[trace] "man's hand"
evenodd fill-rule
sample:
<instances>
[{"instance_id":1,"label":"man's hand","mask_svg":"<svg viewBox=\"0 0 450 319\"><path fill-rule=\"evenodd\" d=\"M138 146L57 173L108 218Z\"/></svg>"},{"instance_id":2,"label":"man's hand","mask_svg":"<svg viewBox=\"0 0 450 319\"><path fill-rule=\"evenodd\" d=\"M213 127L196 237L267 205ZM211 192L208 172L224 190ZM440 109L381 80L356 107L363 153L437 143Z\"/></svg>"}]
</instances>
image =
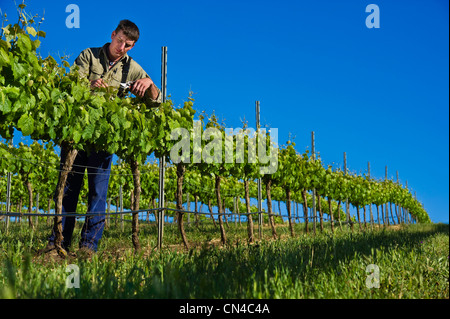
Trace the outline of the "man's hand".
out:
<instances>
[{"instance_id":1,"label":"man's hand","mask_svg":"<svg viewBox=\"0 0 450 319\"><path fill-rule=\"evenodd\" d=\"M134 82L130 89L131 93L132 93L137 96L142 97L143 97L147 89L153 85L154 84L153 81L149 78L143 78Z\"/></svg>"},{"instance_id":2,"label":"man's hand","mask_svg":"<svg viewBox=\"0 0 450 319\"><path fill-rule=\"evenodd\" d=\"M90 81L91 83L91 87L93 88L97 87L101 87L105 88L109 86L104 82L102 78L99 79Z\"/></svg>"}]
</instances>

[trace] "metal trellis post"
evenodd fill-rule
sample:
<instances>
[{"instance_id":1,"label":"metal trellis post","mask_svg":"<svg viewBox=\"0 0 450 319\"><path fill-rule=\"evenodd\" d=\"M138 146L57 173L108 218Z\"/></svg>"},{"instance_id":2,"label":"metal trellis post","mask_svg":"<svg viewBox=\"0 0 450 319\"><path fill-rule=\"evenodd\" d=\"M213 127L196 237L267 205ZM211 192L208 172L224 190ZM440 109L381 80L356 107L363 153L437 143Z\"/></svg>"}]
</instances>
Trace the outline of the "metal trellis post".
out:
<instances>
[{"instance_id":1,"label":"metal trellis post","mask_svg":"<svg viewBox=\"0 0 450 319\"><path fill-rule=\"evenodd\" d=\"M258 178L257 184L258 190L258 225L259 235L260 241L262 238L262 227L263 223L262 206L261 184L261 178ZM260 119L260 102L256 100L256 126L258 137L259 139ZM259 147L260 143L258 143Z\"/></svg>"},{"instance_id":2,"label":"metal trellis post","mask_svg":"<svg viewBox=\"0 0 450 319\"><path fill-rule=\"evenodd\" d=\"M7 185L6 204L6 213L9 214L11 209L11 177L12 177L10 172L8 172L7 175ZM6 218L6 234L8 234L8 233L10 218L9 216L5 216Z\"/></svg>"},{"instance_id":3,"label":"metal trellis post","mask_svg":"<svg viewBox=\"0 0 450 319\"><path fill-rule=\"evenodd\" d=\"M351 226L351 222L349 208L349 203L347 198L345 202L346 204L346 217L348 226L352 227ZM344 175L347 175L347 161L346 152L344 152Z\"/></svg>"},{"instance_id":4,"label":"metal trellis post","mask_svg":"<svg viewBox=\"0 0 450 319\"><path fill-rule=\"evenodd\" d=\"M164 192L165 165L165 156L162 156L159 160L159 200L158 223L158 240L157 244L159 249L163 248L162 247L164 227ZM161 74L161 89L162 103L166 103L167 71L167 47L163 46L162 49Z\"/></svg>"},{"instance_id":5,"label":"metal trellis post","mask_svg":"<svg viewBox=\"0 0 450 319\"><path fill-rule=\"evenodd\" d=\"M313 219L313 231L315 235L316 233L316 204L315 193L315 189L313 186L312 195L312 201ZM314 162L315 160L315 137L314 132L313 130L311 135L312 143L312 158Z\"/></svg>"},{"instance_id":6,"label":"metal trellis post","mask_svg":"<svg viewBox=\"0 0 450 319\"><path fill-rule=\"evenodd\" d=\"M122 185L119 185L119 211L122 212L123 212L123 192ZM123 233L124 229L124 214L120 214L121 230ZM119 157L118 161L118 165L121 165L121 161Z\"/></svg>"}]
</instances>

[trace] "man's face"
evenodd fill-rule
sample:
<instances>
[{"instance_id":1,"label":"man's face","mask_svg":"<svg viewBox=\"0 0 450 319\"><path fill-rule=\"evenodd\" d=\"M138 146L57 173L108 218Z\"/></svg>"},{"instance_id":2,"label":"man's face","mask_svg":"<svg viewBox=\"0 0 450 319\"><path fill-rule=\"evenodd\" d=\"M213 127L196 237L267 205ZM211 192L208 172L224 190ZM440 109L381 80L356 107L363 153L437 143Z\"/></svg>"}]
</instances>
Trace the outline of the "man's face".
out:
<instances>
[{"instance_id":1,"label":"man's face","mask_svg":"<svg viewBox=\"0 0 450 319\"><path fill-rule=\"evenodd\" d=\"M123 56L130 50L134 47L135 41L130 40L124 35L122 30L120 30L117 34L114 30L111 36L111 43L109 47L109 52L112 59L115 60Z\"/></svg>"}]
</instances>

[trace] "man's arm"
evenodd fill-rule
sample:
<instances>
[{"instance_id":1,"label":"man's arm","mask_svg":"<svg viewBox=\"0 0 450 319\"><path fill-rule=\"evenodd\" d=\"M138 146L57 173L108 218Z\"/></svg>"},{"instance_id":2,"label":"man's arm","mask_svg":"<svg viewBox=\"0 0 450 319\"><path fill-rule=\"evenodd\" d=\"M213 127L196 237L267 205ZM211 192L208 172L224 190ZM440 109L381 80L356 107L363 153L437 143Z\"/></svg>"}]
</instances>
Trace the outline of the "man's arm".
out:
<instances>
[{"instance_id":1,"label":"man's arm","mask_svg":"<svg viewBox=\"0 0 450 319\"><path fill-rule=\"evenodd\" d=\"M78 67L79 76L88 78L89 76L89 69L91 57L89 50L90 49L85 49L87 50L83 50L75 60L75 63Z\"/></svg>"},{"instance_id":2,"label":"man's arm","mask_svg":"<svg viewBox=\"0 0 450 319\"><path fill-rule=\"evenodd\" d=\"M104 82L102 78L91 80L89 78L90 72L90 68L92 56L92 51L91 53L90 49L84 49L80 54L77 58L76 57L75 63L79 68L79 74L81 77L85 77L90 80L91 84L91 88L98 87L103 87L105 88L109 86Z\"/></svg>"},{"instance_id":3,"label":"man's arm","mask_svg":"<svg viewBox=\"0 0 450 319\"><path fill-rule=\"evenodd\" d=\"M160 94L159 90L151 79L151 78L147 77L135 81L130 90L132 93L140 97L144 97L145 93L147 93L148 97L152 100L157 100Z\"/></svg>"},{"instance_id":4,"label":"man's arm","mask_svg":"<svg viewBox=\"0 0 450 319\"><path fill-rule=\"evenodd\" d=\"M130 73L128 79L130 81L136 81L130 89L131 93L132 93L139 97L143 98L145 104L150 107L155 107L159 106L162 102L162 98L161 93L159 89L147 73L143 70L141 66L133 60L130 69Z\"/></svg>"}]
</instances>

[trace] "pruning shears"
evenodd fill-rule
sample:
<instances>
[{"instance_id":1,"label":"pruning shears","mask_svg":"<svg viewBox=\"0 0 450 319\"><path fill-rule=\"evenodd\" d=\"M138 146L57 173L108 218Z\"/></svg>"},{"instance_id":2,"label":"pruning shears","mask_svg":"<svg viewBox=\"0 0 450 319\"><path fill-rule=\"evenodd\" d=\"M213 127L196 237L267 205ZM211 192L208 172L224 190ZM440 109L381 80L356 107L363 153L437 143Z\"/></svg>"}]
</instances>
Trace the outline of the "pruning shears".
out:
<instances>
[{"instance_id":1,"label":"pruning shears","mask_svg":"<svg viewBox=\"0 0 450 319\"><path fill-rule=\"evenodd\" d=\"M130 87L136 82L134 81L129 81L125 83L120 83L120 88L124 89L122 90L130 89Z\"/></svg>"}]
</instances>

